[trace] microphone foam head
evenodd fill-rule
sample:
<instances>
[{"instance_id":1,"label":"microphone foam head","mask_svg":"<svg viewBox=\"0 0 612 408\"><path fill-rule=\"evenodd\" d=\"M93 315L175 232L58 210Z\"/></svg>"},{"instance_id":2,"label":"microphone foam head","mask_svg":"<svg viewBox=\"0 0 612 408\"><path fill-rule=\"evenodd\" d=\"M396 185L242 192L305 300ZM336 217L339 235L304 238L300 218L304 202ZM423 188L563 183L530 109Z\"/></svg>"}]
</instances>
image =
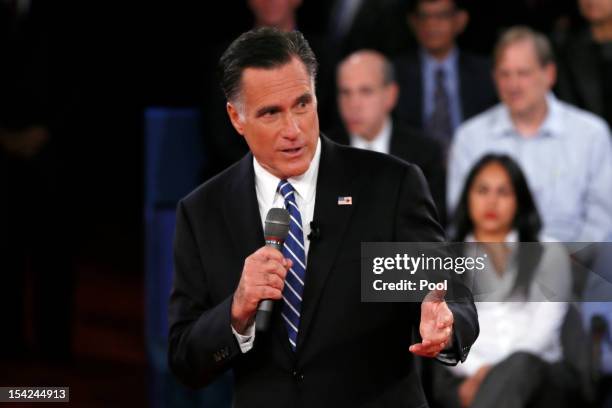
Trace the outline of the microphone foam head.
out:
<instances>
[{"instance_id":1,"label":"microphone foam head","mask_svg":"<svg viewBox=\"0 0 612 408\"><path fill-rule=\"evenodd\" d=\"M290 221L290 216L287 210L283 208L271 208L267 214L265 222L264 234L266 238L270 236L282 239L284 241L288 234Z\"/></svg>"}]
</instances>

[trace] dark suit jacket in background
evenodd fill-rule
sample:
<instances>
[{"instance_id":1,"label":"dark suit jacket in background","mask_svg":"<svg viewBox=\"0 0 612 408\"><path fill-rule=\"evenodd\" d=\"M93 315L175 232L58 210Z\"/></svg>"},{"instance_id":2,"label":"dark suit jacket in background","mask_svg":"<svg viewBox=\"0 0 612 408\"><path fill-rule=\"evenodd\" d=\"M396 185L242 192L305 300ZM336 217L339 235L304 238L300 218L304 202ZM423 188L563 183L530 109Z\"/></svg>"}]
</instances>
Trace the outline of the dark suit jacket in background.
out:
<instances>
[{"instance_id":1,"label":"dark suit jacket in background","mask_svg":"<svg viewBox=\"0 0 612 408\"><path fill-rule=\"evenodd\" d=\"M434 139L422 135L420 131L403 125L394 119L391 135L390 150L390 154L398 158L417 165L422 171L428 183L430 190L438 211L438 216L441 221L442 225L445 225L446 209L445 199L446 179L443 150L439 143ZM326 133L331 139L338 143L346 145L350 145L350 138L345 128L343 127Z\"/></svg>"},{"instance_id":2,"label":"dark suit jacket in background","mask_svg":"<svg viewBox=\"0 0 612 408\"><path fill-rule=\"evenodd\" d=\"M230 326L232 297L240 278L245 258L265 244L256 195L251 154L183 199L178 206L175 245L175 276L169 311L169 364L173 372L186 384L196 387L205 385L226 369L233 368L235 379L234 407L349 407L364 406L427 407L409 348L413 329L419 325L420 307L419 303L360 303L360 246L362 241L442 241L443 233L435 219L433 204L420 171L415 167L386 155L341 146L321 137L322 148L318 177L314 218L320 230L320 237L312 242L309 250L301 319L296 352L291 351L279 307L275 308L270 331L256 335L253 349L242 355ZM455 319L454 348L459 359L464 360L478 333L477 318L473 302L451 304ZM337 206L338 196L352 196L353 205Z\"/></svg>"},{"instance_id":3,"label":"dark suit jacket in background","mask_svg":"<svg viewBox=\"0 0 612 408\"><path fill-rule=\"evenodd\" d=\"M558 61L559 72L556 90L560 98L583 109L587 110L607 120L608 124L612 126L612 113L607 105L612 105L612 101L605 101L605 86L611 86L605 82L612 80L612 73L604 71L604 67L601 55L600 45L595 42L587 29L570 35L561 48Z\"/></svg>"},{"instance_id":4,"label":"dark suit jacket in background","mask_svg":"<svg viewBox=\"0 0 612 408\"><path fill-rule=\"evenodd\" d=\"M482 112L497 102L496 92L492 80L491 66L488 59L464 52L459 50L458 63L459 93L462 115L462 122ZM409 125L420 129L424 129L423 116L423 85L420 52L411 53L395 60L396 77L400 88L400 94L396 111L398 118Z\"/></svg>"}]
</instances>

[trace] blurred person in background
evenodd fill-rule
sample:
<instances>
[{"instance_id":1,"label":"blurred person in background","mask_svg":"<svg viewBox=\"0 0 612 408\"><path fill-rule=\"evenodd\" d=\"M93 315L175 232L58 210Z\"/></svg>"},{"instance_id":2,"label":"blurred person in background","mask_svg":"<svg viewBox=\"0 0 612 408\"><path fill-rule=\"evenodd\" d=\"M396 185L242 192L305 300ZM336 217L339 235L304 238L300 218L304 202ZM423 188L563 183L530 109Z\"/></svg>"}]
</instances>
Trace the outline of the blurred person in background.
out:
<instances>
[{"instance_id":1,"label":"blurred person in background","mask_svg":"<svg viewBox=\"0 0 612 408\"><path fill-rule=\"evenodd\" d=\"M492 50L499 35L511 27L518 25L526 25L537 31L546 33L553 38L560 38L567 34L568 30L576 24L579 17L579 13L575 4L576 0L497 0L495 1L470 1L464 3L471 16L470 24L461 37L461 45L471 51L489 55Z\"/></svg>"},{"instance_id":2,"label":"blurred person in background","mask_svg":"<svg viewBox=\"0 0 612 408\"><path fill-rule=\"evenodd\" d=\"M405 0L336 0L328 2L319 2L316 18L327 17L328 26L327 30L329 41L337 62L351 53L361 49L374 49L384 54L388 57L395 55L407 46L409 47L413 45L408 34L403 16L400 12L405 8Z\"/></svg>"},{"instance_id":3,"label":"blurred person in background","mask_svg":"<svg viewBox=\"0 0 612 408\"><path fill-rule=\"evenodd\" d=\"M482 332L473 347L470 359L455 367L433 367L433 397L441 407L501 407L574 407L579 394L577 375L563 359L561 331L568 309L567 302L571 295L571 275L568 255L560 244L551 243L549 238L540 234L541 222L525 178L518 164L507 155L487 154L474 165L467 177L453 222L456 228L455 242L479 242L488 256L484 276L477 276L477 284L488 283L492 285L479 293L474 292ZM531 242L519 246L517 242Z\"/></svg>"},{"instance_id":4,"label":"blurred person in background","mask_svg":"<svg viewBox=\"0 0 612 408\"><path fill-rule=\"evenodd\" d=\"M469 15L456 0L416 0L408 16L408 20L416 35L418 48L415 52L398 58L395 62L397 78L401 90L405 90L400 94L397 110L398 117L411 126L425 130L428 135L438 140L446 149L450 145L454 130L464 121L492 106L496 101L495 92L490 76L490 63L487 59L470 54L459 49L455 41L468 24Z\"/></svg>"},{"instance_id":5,"label":"blurred person in background","mask_svg":"<svg viewBox=\"0 0 612 408\"><path fill-rule=\"evenodd\" d=\"M343 126L326 133L334 140L340 143L392 155L418 165L426 177L440 216L445 216L444 192L445 188L445 173L441 148L437 142L422 135L419 131L406 126L390 116L395 106L400 91L395 79L394 67L383 54L372 50L361 50L350 55L342 61L337 70L337 99Z\"/></svg>"},{"instance_id":6,"label":"blurred person in background","mask_svg":"<svg viewBox=\"0 0 612 408\"><path fill-rule=\"evenodd\" d=\"M560 50L558 94L560 98L578 106L606 119L609 127L612 123L612 0L578 0L581 13L588 23L587 27L568 36Z\"/></svg>"},{"instance_id":7,"label":"blurred person in background","mask_svg":"<svg viewBox=\"0 0 612 408\"><path fill-rule=\"evenodd\" d=\"M66 362L71 356L71 332L73 293L72 268L67 241L71 222L60 191L61 164L59 136L61 127L58 118L58 109L65 108L57 99L51 76L52 50L43 18L47 10L39 2L5 1L0 3L0 46L4 59L0 67L0 182L0 270L2 277L0 288L0 320L3 324L0 339L0 358L19 360L29 357L38 357L55 362Z\"/></svg>"},{"instance_id":8,"label":"blurred person in background","mask_svg":"<svg viewBox=\"0 0 612 408\"><path fill-rule=\"evenodd\" d=\"M247 4L254 17L254 27L274 27L283 31L291 31L297 28L296 10L300 7L302 0L247 0Z\"/></svg>"},{"instance_id":9,"label":"blurred person in background","mask_svg":"<svg viewBox=\"0 0 612 408\"><path fill-rule=\"evenodd\" d=\"M556 71L550 44L544 36L526 27L517 27L509 30L501 37L496 46L494 76L501 103L467 122L458 128L450 153L447 192L448 209L452 212L457 207L462 187L471 168L484 155L491 152L507 154L519 163L525 174L539 211L543 218L543 231L548 236L564 242L598 242L606 239L612 229L612 149L608 127L601 118L556 99L550 91L555 81Z\"/></svg>"}]
</instances>

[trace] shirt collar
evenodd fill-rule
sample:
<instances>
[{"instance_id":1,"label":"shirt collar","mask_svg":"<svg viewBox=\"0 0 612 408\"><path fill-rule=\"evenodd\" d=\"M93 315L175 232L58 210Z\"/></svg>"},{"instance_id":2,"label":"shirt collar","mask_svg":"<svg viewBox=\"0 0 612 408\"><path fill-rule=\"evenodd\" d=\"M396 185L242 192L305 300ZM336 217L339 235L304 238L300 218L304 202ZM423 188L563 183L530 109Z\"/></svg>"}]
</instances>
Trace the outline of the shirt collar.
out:
<instances>
[{"instance_id":1,"label":"shirt collar","mask_svg":"<svg viewBox=\"0 0 612 408\"><path fill-rule=\"evenodd\" d=\"M505 240L506 243L515 243L519 242L519 238L518 231L514 229L513 229L506 235ZM477 242L473 234L474 233L470 233L468 234L467 234L464 240L466 242Z\"/></svg>"},{"instance_id":2,"label":"shirt collar","mask_svg":"<svg viewBox=\"0 0 612 408\"><path fill-rule=\"evenodd\" d=\"M562 113L560 111L560 103L553 93L549 92L546 96L546 100L548 111L546 116L536 136L557 136L563 133ZM518 133L515 128L511 118L510 112L506 105L502 103L501 108L498 112L498 116L494 122L491 133L498 137L514 135L518 136Z\"/></svg>"},{"instance_id":3,"label":"shirt collar","mask_svg":"<svg viewBox=\"0 0 612 408\"><path fill-rule=\"evenodd\" d=\"M354 134L350 134L350 143L352 147L380 152L387 154L390 152L390 145L392 129L392 120L388 117L384 122L383 126L379 132L371 142L358 135Z\"/></svg>"},{"instance_id":4,"label":"shirt collar","mask_svg":"<svg viewBox=\"0 0 612 408\"><path fill-rule=\"evenodd\" d=\"M300 196L304 203L309 203L314 198L321 154L321 143L320 136L317 140L317 146L312 160L306 172L298 176L289 178L288 182L292 185L298 196ZM280 179L272 174L262 167L255 157L253 157L253 164L255 176L255 184L258 191L265 200L266 207L271 207L275 197Z\"/></svg>"},{"instance_id":5,"label":"shirt collar","mask_svg":"<svg viewBox=\"0 0 612 408\"><path fill-rule=\"evenodd\" d=\"M456 65L459 53L456 47L453 47L450 52L444 60L440 61L436 59L432 56L425 50L421 47L421 56L422 56L425 69L433 71L438 68L443 68L447 75L449 75L454 72Z\"/></svg>"}]
</instances>

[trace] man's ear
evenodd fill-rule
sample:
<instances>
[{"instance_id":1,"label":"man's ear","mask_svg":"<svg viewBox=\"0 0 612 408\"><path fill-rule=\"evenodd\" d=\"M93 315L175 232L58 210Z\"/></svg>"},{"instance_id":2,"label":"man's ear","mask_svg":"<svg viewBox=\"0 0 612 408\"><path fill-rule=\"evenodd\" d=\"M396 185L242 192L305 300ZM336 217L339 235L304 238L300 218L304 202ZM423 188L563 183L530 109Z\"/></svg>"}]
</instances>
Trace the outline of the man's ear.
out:
<instances>
[{"instance_id":1,"label":"man's ear","mask_svg":"<svg viewBox=\"0 0 612 408\"><path fill-rule=\"evenodd\" d=\"M551 88L555 85L557 77L557 69L556 64L551 62L545 66L546 73L547 79L549 83L549 87Z\"/></svg>"},{"instance_id":2,"label":"man's ear","mask_svg":"<svg viewBox=\"0 0 612 408\"><path fill-rule=\"evenodd\" d=\"M399 92L400 92L398 84L396 82L392 82L392 83L387 85L386 94L386 107L390 113L395 107L399 96Z\"/></svg>"},{"instance_id":3,"label":"man's ear","mask_svg":"<svg viewBox=\"0 0 612 408\"><path fill-rule=\"evenodd\" d=\"M243 135L244 130L242 121L241 116L237 108L231 103L227 101L226 105L226 109L231 122L236 131L241 135Z\"/></svg>"},{"instance_id":4,"label":"man's ear","mask_svg":"<svg viewBox=\"0 0 612 408\"><path fill-rule=\"evenodd\" d=\"M463 10L457 10L455 17L454 16L455 22L455 35L458 35L462 33L465 29L469 21L469 15L467 11Z\"/></svg>"}]
</instances>

